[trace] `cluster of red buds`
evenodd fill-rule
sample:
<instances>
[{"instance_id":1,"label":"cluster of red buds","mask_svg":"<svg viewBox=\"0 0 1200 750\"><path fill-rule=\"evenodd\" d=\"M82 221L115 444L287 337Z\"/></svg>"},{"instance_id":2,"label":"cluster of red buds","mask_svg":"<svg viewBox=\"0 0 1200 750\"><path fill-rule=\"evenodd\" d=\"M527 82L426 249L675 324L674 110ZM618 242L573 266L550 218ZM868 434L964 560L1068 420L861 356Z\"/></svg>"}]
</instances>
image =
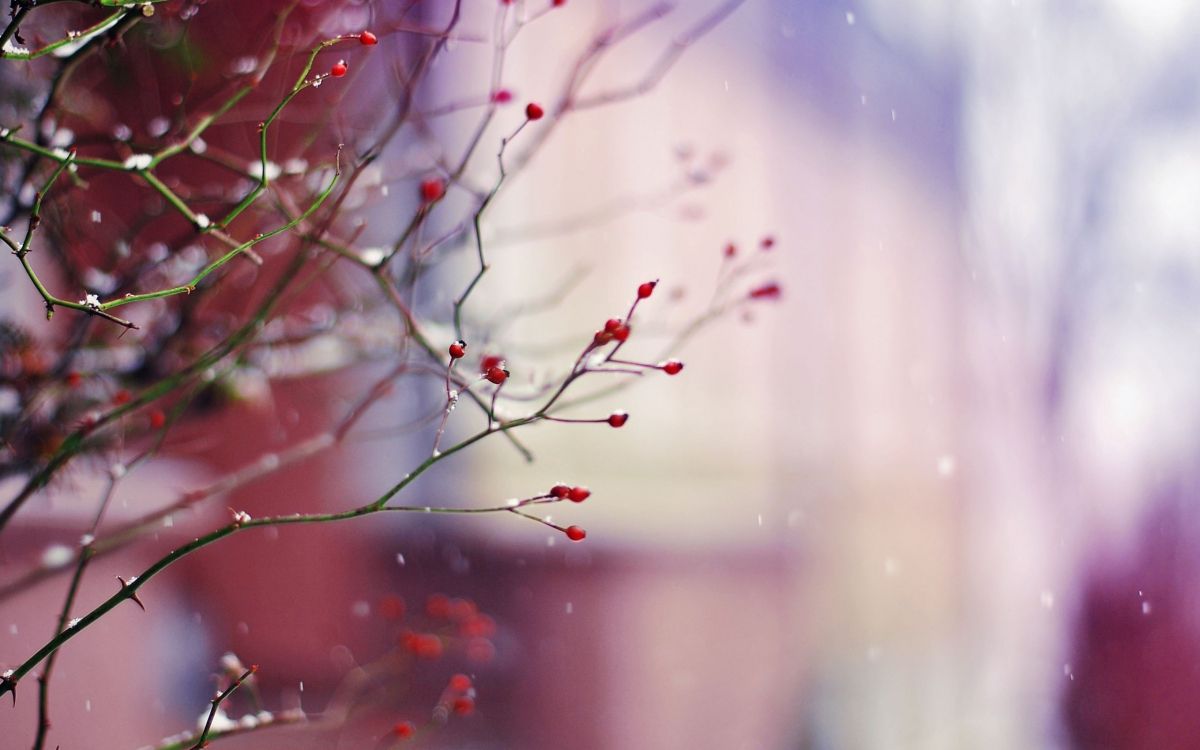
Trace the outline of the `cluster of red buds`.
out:
<instances>
[{"instance_id":1,"label":"cluster of red buds","mask_svg":"<svg viewBox=\"0 0 1200 750\"><path fill-rule=\"evenodd\" d=\"M619 359L613 357L623 344L627 342L632 333L630 322L639 303L653 295L658 283L657 279L643 283L638 286L635 299L624 318L610 318L593 336L589 351L615 343L616 345L602 361L603 364L614 364L646 370L660 370L669 375L678 375L683 369L683 363L674 359L664 361L656 364ZM623 412L617 412L605 419L597 420L557 420L561 421L580 421L605 422L614 427L622 427L628 419L628 415Z\"/></svg>"},{"instance_id":2,"label":"cluster of red buds","mask_svg":"<svg viewBox=\"0 0 1200 750\"><path fill-rule=\"evenodd\" d=\"M753 262L753 258L747 258L744 262L739 264L736 260L739 255L739 247L733 242L728 242L723 249L723 257L727 264L723 268L722 280L729 280L749 269ZM745 295L744 300L756 301L769 300L778 300L782 298L782 286L777 282L772 280L753 287ZM777 241L773 235L765 235L759 240L758 245L760 253L768 253L774 249Z\"/></svg>"},{"instance_id":3,"label":"cluster of red buds","mask_svg":"<svg viewBox=\"0 0 1200 750\"><path fill-rule=\"evenodd\" d=\"M350 35L338 39L337 41L357 40L364 46L373 46L378 43L378 39L376 35L369 31L364 31L356 35ZM345 59L340 59L330 68L329 75L335 78L340 78L345 76L349 70L349 66Z\"/></svg>"},{"instance_id":4,"label":"cluster of red buds","mask_svg":"<svg viewBox=\"0 0 1200 750\"><path fill-rule=\"evenodd\" d=\"M526 421L540 420L567 423L603 424L620 429L628 423L629 413L621 409L599 418L572 418L550 414L551 407L576 379L593 372L623 372L638 374L648 370L659 370L671 376L679 374L685 366L679 360L671 359L656 364L619 359L614 356L630 338L633 330L631 322L639 303L652 297L658 285L657 279L639 284L631 307L622 318L609 318L595 333L556 392L542 408ZM436 456L450 414L462 393L478 382L486 381L498 387L493 391L490 415L495 418L495 402L501 387L511 377L503 357L497 354L484 355L479 362L479 380L467 383L462 390L454 390L452 375L455 364L467 356L468 344L459 338L446 347L449 358L446 374L447 406L433 446ZM585 529L577 525L561 526L545 518L522 512L527 506L561 501L582 502L592 494L586 487L556 484L545 494L511 502L505 509L560 531L571 541L582 541L587 535ZM503 423L493 422L494 427L499 428Z\"/></svg>"},{"instance_id":5,"label":"cluster of red buds","mask_svg":"<svg viewBox=\"0 0 1200 750\"><path fill-rule=\"evenodd\" d=\"M458 649L472 664L485 664L495 657L495 648L490 639L496 634L496 620L481 611L471 599L435 593L428 596L423 607L416 614L423 618L421 630L406 628L400 632L397 642L401 649L419 660L430 661L441 659L450 648ZM389 733L393 739L404 740L411 739L424 729L444 724L452 716L466 717L475 713L477 696L475 682L470 675L460 672L450 676L433 710L429 723L422 726L408 719L396 722ZM408 613L404 600L397 595L389 594L381 599L378 610L387 620L404 620Z\"/></svg>"},{"instance_id":6,"label":"cluster of red buds","mask_svg":"<svg viewBox=\"0 0 1200 750\"><path fill-rule=\"evenodd\" d=\"M562 484L556 484L549 492L550 496L559 499L566 499L578 503L582 502L592 495L588 488L581 486L570 486Z\"/></svg>"}]
</instances>

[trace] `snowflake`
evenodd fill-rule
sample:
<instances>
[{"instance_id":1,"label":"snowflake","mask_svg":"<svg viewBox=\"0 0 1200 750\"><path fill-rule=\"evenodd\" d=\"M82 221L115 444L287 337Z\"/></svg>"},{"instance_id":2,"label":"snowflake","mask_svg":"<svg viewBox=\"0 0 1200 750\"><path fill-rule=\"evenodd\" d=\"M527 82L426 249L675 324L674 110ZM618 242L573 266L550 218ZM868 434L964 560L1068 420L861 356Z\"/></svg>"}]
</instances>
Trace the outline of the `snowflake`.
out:
<instances>
[{"instance_id":1,"label":"snowflake","mask_svg":"<svg viewBox=\"0 0 1200 750\"><path fill-rule=\"evenodd\" d=\"M29 50L27 48L14 44L11 40L4 42L3 51L4 55L19 56L24 56L29 54Z\"/></svg>"},{"instance_id":2,"label":"snowflake","mask_svg":"<svg viewBox=\"0 0 1200 750\"><path fill-rule=\"evenodd\" d=\"M154 158L149 154L133 154L124 160L123 167L130 170L140 170L145 169L150 166Z\"/></svg>"}]
</instances>

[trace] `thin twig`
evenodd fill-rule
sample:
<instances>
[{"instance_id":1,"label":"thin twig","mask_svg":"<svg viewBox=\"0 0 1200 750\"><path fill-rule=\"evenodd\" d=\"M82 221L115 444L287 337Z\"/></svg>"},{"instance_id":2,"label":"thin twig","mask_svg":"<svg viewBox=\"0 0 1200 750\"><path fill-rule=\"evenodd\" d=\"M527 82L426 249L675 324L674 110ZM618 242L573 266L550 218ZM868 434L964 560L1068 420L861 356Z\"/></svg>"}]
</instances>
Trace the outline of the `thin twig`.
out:
<instances>
[{"instance_id":1,"label":"thin twig","mask_svg":"<svg viewBox=\"0 0 1200 750\"><path fill-rule=\"evenodd\" d=\"M203 729L190 750L200 750L208 744L207 739L211 730L213 722L219 710L221 704L246 681L249 677L257 672L259 666L253 665L247 669L232 683L223 691L219 693L212 699L209 713Z\"/></svg>"}]
</instances>

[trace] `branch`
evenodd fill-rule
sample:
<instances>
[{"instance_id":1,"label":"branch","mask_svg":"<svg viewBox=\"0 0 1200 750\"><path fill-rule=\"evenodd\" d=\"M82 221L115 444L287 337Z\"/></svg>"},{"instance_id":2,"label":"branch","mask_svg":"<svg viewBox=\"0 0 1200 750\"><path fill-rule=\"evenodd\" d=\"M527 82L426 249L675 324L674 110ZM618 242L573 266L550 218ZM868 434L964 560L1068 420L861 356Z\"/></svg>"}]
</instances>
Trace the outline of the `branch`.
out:
<instances>
[{"instance_id":1,"label":"branch","mask_svg":"<svg viewBox=\"0 0 1200 750\"><path fill-rule=\"evenodd\" d=\"M111 501L119 478L116 474L112 473L87 536L88 541L83 545L75 567L75 571L63 602L55 631L56 635L60 635L68 626L70 616L85 570L93 556L93 545L96 532ZM51 724L49 717L49 685L58 652L49 657L39 678L38 713L38 726L33 750L42 750Z\"/></svg>"},{"instance_id":2,"label":"branch","mask_svg":"<svg viewBox=\"0 0 1200 750\"><path fill-rule=\"evenodd\" d=\"M580 111L631 99L646 94L655 88L682 56L686 50L715 28L745 2L745 0L731 0L716 8L688 30L675 38L640 81L626 87L577 99L570 105L573 110Z\"/></svg>"},{"instance_id":3,"label":"branch","mask_svg":"<svg viewBox=\"0 0 1200 750\"><path fill-rule=\"evenodd\" d=\"M213 722L219 710L221 703L240 687L247 679L257 671L258 665L252 665L230 684L226 689L215 696L211 702L211 707L206 721L203 730L189 750L200 750L208 745L207 739L212 727Z\"/></svg>"},{"instance_id":4,"label":"branch","mask_svg":"<svg viewBox=\"0 0 1200 750\"><path fill-rule=\"evenodd\" d=\"M132 16L141 16L142 12L138 10L124 10L114 13L98 23L79 32L70 32L67 37L52 42L32 51L12 46L8 40L16 31L24 16L34 6L22 6L0 37L0 59L21 60L33 60L48 54L53 54L57 57L69 57L99 35L118 26L123 19ZM166 0L149 0L153 2L163 2Z\"/></svg>"}]
</instances>

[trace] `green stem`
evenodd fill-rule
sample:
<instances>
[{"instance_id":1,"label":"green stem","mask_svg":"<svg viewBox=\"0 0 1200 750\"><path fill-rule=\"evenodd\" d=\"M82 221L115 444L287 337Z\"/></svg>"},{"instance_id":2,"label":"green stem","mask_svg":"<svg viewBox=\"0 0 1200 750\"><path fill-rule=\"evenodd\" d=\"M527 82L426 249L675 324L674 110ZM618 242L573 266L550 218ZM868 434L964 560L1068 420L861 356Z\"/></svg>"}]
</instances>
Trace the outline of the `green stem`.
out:
<instances>
[{"instance_id":1,"label":"green stem","mask_svg":"<svg viewBox=\"0 0 1200 750\"><path fill-rule=\"evenodd\" d=\"M7 143L21 149L44 157L59 163L70 161L79 165L122 171L128 171L124 164L113 160L89 157L73 156L64 149L52 149L21 138L16 137L14 130L0 129L0 142Z\"/></svg>"},{"instance_id":2,"label":"green stem","mask_svg":"<svg viewBox=\"0 0 1200 750\"><path fill-rule=\"evenodd\" d=\"M336 44L358 37L346 36L324 41L317 45L311 50L307 61L291 90L276 106L260 126L260 168L259 181L241 201L219 222L222 227L226 227L243 212L250 207L267 188L270 180L268 169L268 130L288 104L302 91L320 83L328 74L322 74L309 81L308 75L311 71L317 55L325 49Z\"/></svg>"},{"instance_id":3,"label":"green stem","mask_svg":"<svg viewBox=\"0 0 1200 750\"><path fill-rule=\"evenodd\" d=\"M15 32L25 14L30 10L30 6L23 6L0 38L0 59L21 60L32 60L53 53L60 57L66 57L96 36L117 26L126 15L141 14L138 10L124 10L114 13L98 23L74 35L57 40L35 50L7 51L2 48L9 40L9 36ZM154 2L161 2L165 0L150 0Z\"/></svg>"},{"instance_id":4,"label":"green stem","mask_svg":"<svg viewBox=\"0 0 1200 750\"><path fill-rule=\"evenodd\" d=\"M308 256L302 250L292 261L252 316L243 326L181 371L160 380L144 390L129 403L105 413L91 429L80 429L68 435L52 458L24 484L21 490L0 512L0 534L29 497L48 484L54 475L74 457L93 444L89 438L105 426L173 391L182 383L208 369L255 335L278 305L280 297L306 262Z\"/></svg>"},{"instance_id":5,"label":"green stem","mask_svg":"<svg viewBox=\"0 0 1200 750\"><path fill-rule=\"evenodd\" d=\"M375 501L349 510L332 513L287 515L235 521L198 538L168 553L150 566L135 578L125 582L121 589L62 631L15 669L0 684L0 696L13 691L21 678L66 643L123 602L134 598L138 590L156 575L185 556L245 529L300 524L328 523L356 518L381 512L417 512L450 514L507 512L511 510L508 505L481 509L411 506L384 506L389 500L437 463L492 434L510 430L536 420L536 416L512 421L496 427L490 427L466 439L436 456L429 457Z\"/></svg>"},{"instance_id":6,"label":"green stem","mask_svg":"<svg viewBox=\"0 0 1200 750\"><path fill-rule=\"evenodd\" d=\"M195 743L189 750L199 750L207 746L213 722L221 704L246 681L249 677L257 671L257 666L252 666L246 670L225 689L212 700L210 710L202 732L197 738Z\"/></svg>"},{"instance_id":7,"label":"green stem","mask_svg":"<svg viewBox=\"0 0 1200 750\"><path fill-rule=\"evenodd\" d=\"M316 212L334 190L340 178L340 169L335 168L335 172L329 183L313 202L303 213L277 228L238 245L204 268L186 284L142 294L132 294L100 304L99 310L107 310L132 303L184 294L191 294L204 279L236 257L255 245L277 235L287 232ZM153 177L148 171L144 176Z\"/></svg>"}]
</instances>

